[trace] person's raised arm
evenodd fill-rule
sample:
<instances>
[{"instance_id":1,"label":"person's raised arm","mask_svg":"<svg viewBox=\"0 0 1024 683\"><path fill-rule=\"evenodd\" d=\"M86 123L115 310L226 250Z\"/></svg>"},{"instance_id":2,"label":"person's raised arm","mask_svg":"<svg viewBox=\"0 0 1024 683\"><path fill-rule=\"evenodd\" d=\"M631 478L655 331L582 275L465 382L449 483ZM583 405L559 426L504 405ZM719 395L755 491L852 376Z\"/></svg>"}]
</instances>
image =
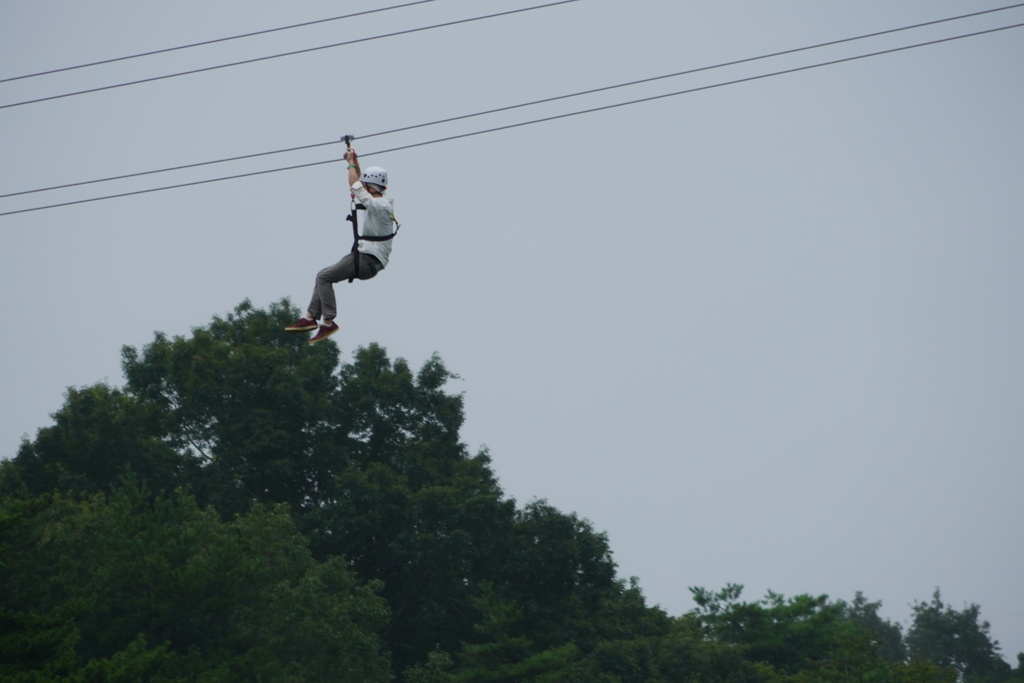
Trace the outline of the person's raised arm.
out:
<instances>
[{"instance_id":1,"label":"person's raised arm","mask_svg":"<svg viewBox=\"0 0 1024 683\"><path fill-rule=\"evenodd\" d=\"M348 148L344 157L348 163L348 175L349 187L353 186L360 179L361 175L359 166L358 157L354 149Z\"/></svg>"}]
</instances>

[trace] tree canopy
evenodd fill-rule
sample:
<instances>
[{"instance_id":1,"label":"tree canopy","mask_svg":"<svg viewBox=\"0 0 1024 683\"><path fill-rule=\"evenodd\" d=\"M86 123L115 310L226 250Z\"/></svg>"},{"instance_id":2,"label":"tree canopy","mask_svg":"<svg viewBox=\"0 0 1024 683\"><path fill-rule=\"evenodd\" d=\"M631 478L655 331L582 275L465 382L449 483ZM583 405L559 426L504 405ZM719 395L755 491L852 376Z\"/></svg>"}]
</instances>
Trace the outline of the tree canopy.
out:
<instances>
[{"instance_id":1,"label":"tree canopy","mask_svg":"<svg viewBox=\"0 0 1024 683\"><path fill-rule=\"evenodd\" d=\"M122 349L125 386L96 385L71 389L53 421L0 466L0 571L7 589L0 597L0 679L7 681L308 681L450 683L477 681L613 683L695 681L1005 681L1024 676L1004 663L975 605L958 612L939 600L916 605L909 630L879 617L879 604L859 594L850 602L808 595L741 601L742 586L691 589L697 609L675 618L647 603L636 579L619 578L608 538L583 518L536 499L523 505L503 495L486 450L471 454L458 436L464 420L463 396L448 389L455 377L435 355L417 371L376 344L356 350L352 363L342 364L335 342L313 345L282 330L299 312L284 300L261 310L244 301L232 313L179 338L158 334L145 347Z\"/></svg>"}]
</instances>

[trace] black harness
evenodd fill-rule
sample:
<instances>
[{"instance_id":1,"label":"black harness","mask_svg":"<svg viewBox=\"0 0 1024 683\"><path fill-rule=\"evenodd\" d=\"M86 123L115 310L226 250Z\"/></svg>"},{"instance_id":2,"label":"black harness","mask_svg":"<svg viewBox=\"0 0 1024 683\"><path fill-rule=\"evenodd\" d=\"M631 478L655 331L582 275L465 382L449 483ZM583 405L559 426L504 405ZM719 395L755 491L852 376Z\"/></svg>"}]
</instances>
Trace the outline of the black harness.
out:
<instances>
[{"instance_id":1,"label":"black harness","mask_svg":"<svg viewBox=\"0 0 1024 683\"><path fill-rule=\"evenodd\" d=\"M349 284L359 277L360 269L360 260L358 248L358 244L360 240L378 242L382 242L391 240L397 235L400 225L392 214L392 220L396 226L395 231L388 235L380 236L359 235L357 210L366 210L365 206L353 201L351 211L346 220L352 223L352 227L354 240L350 253L353 253L354 269L354 276L348 280Z\"/></svg>"}]
</instances>

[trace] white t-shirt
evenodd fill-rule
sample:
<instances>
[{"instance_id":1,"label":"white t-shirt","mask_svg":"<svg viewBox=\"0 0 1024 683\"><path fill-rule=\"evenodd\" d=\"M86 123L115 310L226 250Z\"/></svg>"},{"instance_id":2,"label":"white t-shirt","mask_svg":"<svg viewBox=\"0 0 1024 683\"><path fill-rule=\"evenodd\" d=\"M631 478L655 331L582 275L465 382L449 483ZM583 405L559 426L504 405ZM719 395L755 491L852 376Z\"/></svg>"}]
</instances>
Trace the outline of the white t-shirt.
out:
<instances>
[{"instance_id":1,"label":"white t-shirt","mask_svg":"<svg viewBox=\"0 0 1024 683\"><path fill-rule=\"evenodd\" d=\"M393 199L389 197L373 197L359 180L351 186L351 191L358 203L366 207L365 219L360 230L361 235L376 236L385 236L393 233ZM358 251L372 255L379 259L383 267L387 266L392 247L392 240L380 241L359 240Z\"/></svg>"}]
</instances>

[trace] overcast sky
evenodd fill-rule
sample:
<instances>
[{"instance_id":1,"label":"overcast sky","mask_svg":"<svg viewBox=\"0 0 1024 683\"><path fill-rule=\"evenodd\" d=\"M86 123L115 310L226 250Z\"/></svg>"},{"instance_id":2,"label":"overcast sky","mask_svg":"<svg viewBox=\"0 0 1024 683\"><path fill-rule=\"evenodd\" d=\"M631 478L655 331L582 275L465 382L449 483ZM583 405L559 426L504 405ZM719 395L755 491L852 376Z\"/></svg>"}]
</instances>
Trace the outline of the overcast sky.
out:
<instances>
[{"instance_id":1,"label":"overcast sky","mask_svg":"<svg viewBox=\"0 0 1024 683\"><path fill-rule=\"evenodd\" d=\"M435 351L461 379L449 388L465 394L468 418L462 437L473 451L487 447L505 492L522 503L541 497L607 531L622 577L637 576L650 602L678 615L692 607L687 587L744 583L748 600L774 592L882 600L884 616L907 624L914 600L927 601L936 587L954 608L977 602L1010 661L1024 648L1024 448L1024 218L1024 29L1016 29L385 154L382 150L1024 22L1024 8L356 142L366 162L387 167L402 229L388 269L372 282L339 285L342 358L374 341L418 367ZM1002 6L1001 2L754 0L582 0L556 7L0 110L0 194L336 140L807 46ZM120 348L147 344L157 331L184 336L248 298L260 308L285 297L304 307L316 272L349 250L344 164L334 164L0 217L0 313L8 328L0 356L0 454L8 458L60 408L66 387L121 382ZM0 79L388 6L309 0L181 0L173 3L4 1L0 6ZM541 0L440 0L419 6L0 85L2 105L543 4ZM340 144L307 151L0 200L0 212L338 158Z\"/></svg>"}]
</instances>

